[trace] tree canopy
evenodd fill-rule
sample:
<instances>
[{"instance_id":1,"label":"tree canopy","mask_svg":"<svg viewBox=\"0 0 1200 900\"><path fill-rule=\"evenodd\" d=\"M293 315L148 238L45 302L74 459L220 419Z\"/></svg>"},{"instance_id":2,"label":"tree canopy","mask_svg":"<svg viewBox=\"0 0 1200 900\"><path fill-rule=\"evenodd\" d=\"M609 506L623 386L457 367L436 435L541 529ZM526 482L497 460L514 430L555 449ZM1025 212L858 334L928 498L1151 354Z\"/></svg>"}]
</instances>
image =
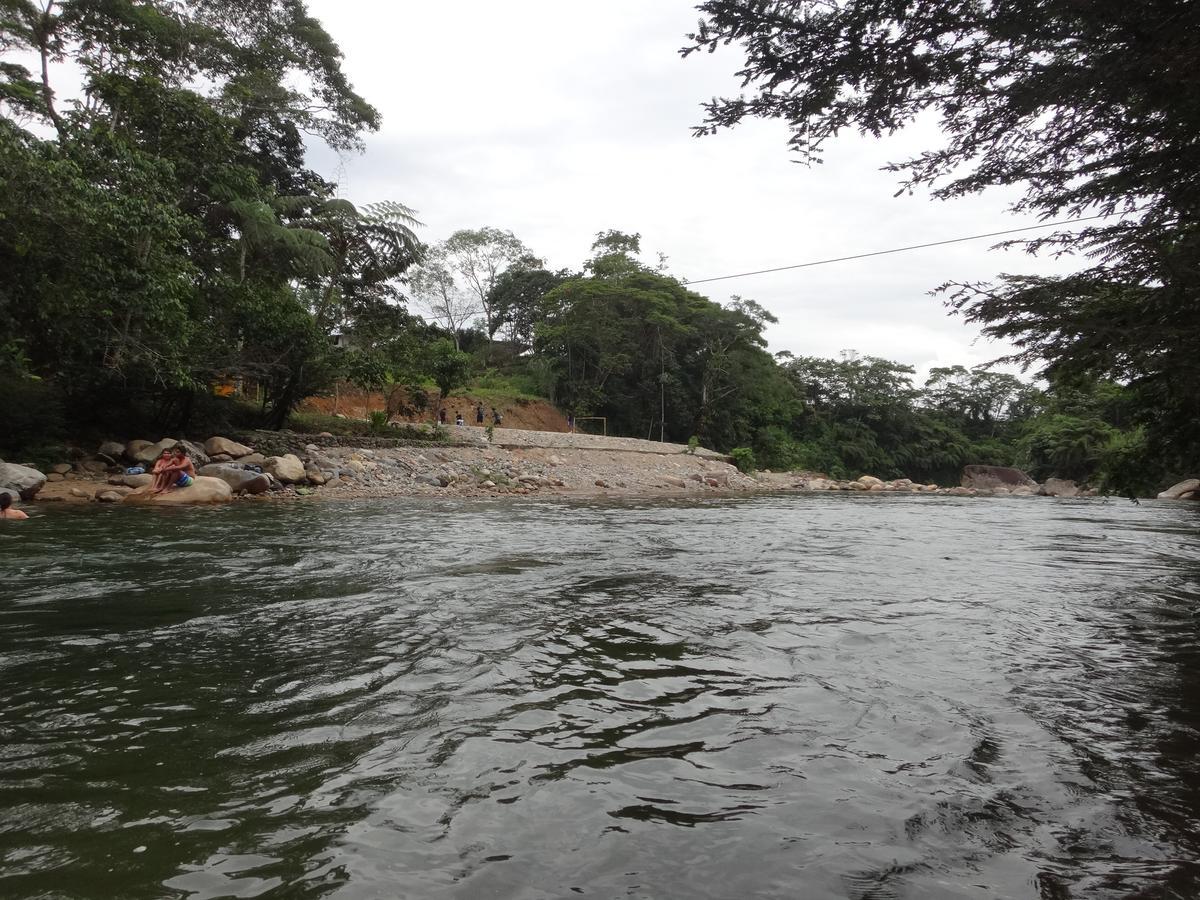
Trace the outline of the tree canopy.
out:
<instances>
[{"instance_id":1,"label":"tree canopy","mask_svg":"<svg viewBox=\"0 0 1200 900\"><path fill-rule=\"evenodd\" d=\"M683 54L735 44L744 51L743 95L709 101L700 134L734 125L747 117L780 118L790 126L792 147L810 160L819 156L829 139L847 128L875 136L894 132L924 115L937 117L943 142L890 167L902 177L901 190L924 186L943 199L1005 185L1024 190L1014 208L1050 218L1103 216L1097 221L1026 242L1031 249L1079 252L1089 261L1079 273L1059 278L1004 277L995 285L949 285L951 308L1019 348L1012 358L1054 377L1081 374L1130 381L1143 400L1144 419L1159 450L1180 461L1200 455L1200 369L1194 349L1200 336L1200 236L1199 142L1200 122L1200 7L1188 0L1136 3L1114 0L1080 3L1069 0L925 0L913 3L882 0L712 0L700 4L702 18Z\"/></svg>"},{"instance_id":2,"label":"tree canopy","mask_svg":"<svg viewBox=\"0 0 1200 900\"><path fill-rule=\"evenodd\" d=\"M38 5L28 0L2 0L0 15L0 269L0 373L53 382L80 415L98 414L147 399L185 419L193 401L214 379L251 378L262 390L271 424L280 425L292 404L332 377L338 362L330 353L330 334L355 328L357 319L403 327L395 281L422 253L413 212L396 202L354 206L336 197L332 186L305 165L305 139L320 140L341 151L360 147L362 132L378 128L379 114L348 84L338 47L300 0L210 0L185 4L157 0L61 0ZM21 61L36 58L35 72Z\"/></svg>"}]
</instances>

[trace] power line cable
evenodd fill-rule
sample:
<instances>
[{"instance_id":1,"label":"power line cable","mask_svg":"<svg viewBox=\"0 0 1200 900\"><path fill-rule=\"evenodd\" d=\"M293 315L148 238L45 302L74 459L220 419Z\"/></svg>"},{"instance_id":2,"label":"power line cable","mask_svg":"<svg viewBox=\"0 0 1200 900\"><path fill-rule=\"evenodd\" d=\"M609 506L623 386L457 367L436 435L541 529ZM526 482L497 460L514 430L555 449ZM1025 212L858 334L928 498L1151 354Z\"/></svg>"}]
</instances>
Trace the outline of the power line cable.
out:
<instances>
[{"instance_id":1,"label":"power line cable","mask_svg":"<svg viewBox=\"0 0 1200 900\"><path fill-rule=\"evenodd\" d=\"M683 281L683 285L693 285L816 266L839 262L861 259L994 237L1040 229L1091 221L1119 214L1114 212L1099 214L1094 216L1046 223L999 231L894 248L808 262L728 275Z\"/></svg>"}]
</instances>

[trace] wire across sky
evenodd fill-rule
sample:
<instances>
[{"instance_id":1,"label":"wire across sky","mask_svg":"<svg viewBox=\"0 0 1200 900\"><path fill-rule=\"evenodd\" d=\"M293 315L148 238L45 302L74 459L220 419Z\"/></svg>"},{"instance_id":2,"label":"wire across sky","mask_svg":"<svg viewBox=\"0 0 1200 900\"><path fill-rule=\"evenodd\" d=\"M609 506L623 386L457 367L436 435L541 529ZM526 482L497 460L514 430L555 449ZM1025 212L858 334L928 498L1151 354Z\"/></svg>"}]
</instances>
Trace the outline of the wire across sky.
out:
<instances>
[{"instance_id":1,"label":"wire across sky","mask_svg":"<svg viewBox=\"0 0 1200 900\"><path fill-rule=\"evenodd\" d=\"M834 263L854 260L989 238L1054 227L1091 221L1112 216L1117 213L1106 213L1088 217L1044 223L999 231L979 234L850 255L739 273L698 279L685 280L681 283L690 286L700 284L771 273L805 268Z\"/></svg>"}]
</instances>

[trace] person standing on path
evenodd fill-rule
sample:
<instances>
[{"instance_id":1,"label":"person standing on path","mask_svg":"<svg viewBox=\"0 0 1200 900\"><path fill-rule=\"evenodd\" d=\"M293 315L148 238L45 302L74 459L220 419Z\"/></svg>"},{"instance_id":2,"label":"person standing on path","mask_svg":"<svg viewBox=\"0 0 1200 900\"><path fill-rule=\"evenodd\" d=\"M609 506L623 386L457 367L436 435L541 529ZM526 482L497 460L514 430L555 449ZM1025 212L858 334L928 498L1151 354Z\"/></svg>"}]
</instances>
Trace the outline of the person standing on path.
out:
<instances>
[{"instance_id":1,"label":"person standing on path","mask_svg":"<svg viewBox=\"0 0 1200 900\"><path fill-rule=\"evenodd\" d=\"M476 421L477 425L482 426L485 420L485 413L483 404L481 402L477 404L476 415Z\"/></svg>"},{"instance_id":2,"label":"person standing on path","mask_svg":"<svg viewBox=\"0 0 1200 900\"><path fill-rule=\"evenodd\" d=\"M573 412L568 412L567 417L567 424L569 433L575 433L575 418Z\"/></svg>"},{"instance_id":3,"label":"person standing on path","mask_svg":"<svg viewBox=\"0 0 1200 900\"><path fill-rule=\"evenodd\" d=\"M493 422L495 426L502 426L502 416L500 412L494 407L492 407L492 412Z\"/></svg>"},{"instance_id":4,"label":"person standing on path","mask_svg":"<svg viewBox=\"0 0 1200 900\"><path fill-rule=\"evenodd\" d=\"M11 507L12 501L12 495L6 491L0 491L0 519L11 520L25 520L29 518L25 512Z\"/></svg>"}]
</instances>

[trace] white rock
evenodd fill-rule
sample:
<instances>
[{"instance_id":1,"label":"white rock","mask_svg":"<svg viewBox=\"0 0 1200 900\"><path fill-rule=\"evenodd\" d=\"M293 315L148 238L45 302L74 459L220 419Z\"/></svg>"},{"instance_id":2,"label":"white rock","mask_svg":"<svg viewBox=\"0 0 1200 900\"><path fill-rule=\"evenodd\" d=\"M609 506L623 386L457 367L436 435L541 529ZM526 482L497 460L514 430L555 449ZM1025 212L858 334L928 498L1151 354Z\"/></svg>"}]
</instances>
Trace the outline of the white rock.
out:
<instances>
[{"instance_id":1,"label":"white rock","mask_svg":"<svg viewBox=\"0 0 1200 900\"><path fill-rule=\"evenodd\" d=\"M298 457L293 454L284 454L286 455L268 457L262 465L263 471L272 475L280 481L286 484L294 484L303 482L306 478L304 465Z\"/></svg>"},{"instance_id":2,"label":"white rock","mask_svg":"<svg viewBox=\"0 0 1200 900\"><path fill-rule=\"evenodd\" d=\"M1200 490L1200 479L1192 478L1180 482L1157 495L1157 499L1185 499L1185 495Z\"/></svg>"}]
</instances>

